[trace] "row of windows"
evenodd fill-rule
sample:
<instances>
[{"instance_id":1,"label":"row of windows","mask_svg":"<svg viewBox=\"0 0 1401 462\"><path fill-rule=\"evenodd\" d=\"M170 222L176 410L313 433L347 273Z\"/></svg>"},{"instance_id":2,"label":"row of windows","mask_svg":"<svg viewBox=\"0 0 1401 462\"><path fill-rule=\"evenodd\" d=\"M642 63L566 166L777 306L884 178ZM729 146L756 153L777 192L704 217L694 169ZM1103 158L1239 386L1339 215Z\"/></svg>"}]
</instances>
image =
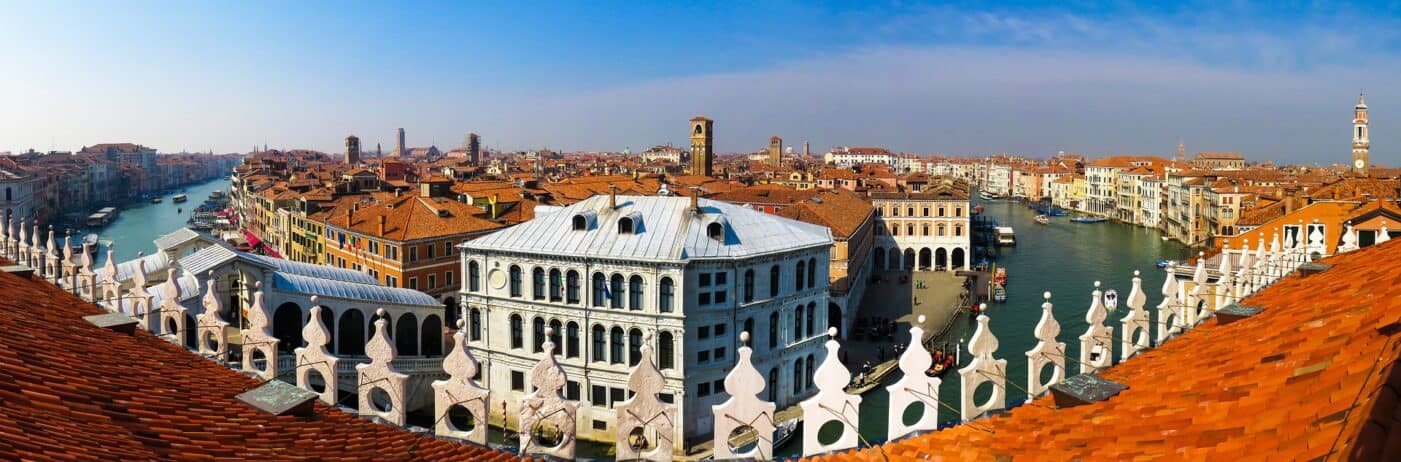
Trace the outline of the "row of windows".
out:
<instances>
[{"instance_id":1,"label":"row of windows","mask_svg":"<svg viewBox=\"0 0 1401 462\"><path fill-rule=\"evenodd\" d=\"M595 324L590 331L591 348L589 354L589 361L634 366L640 362L643 336L641 329L633 328L625 333L622 327L614 326L609 329L600 324ZM555 345L554 354L562 354L567 358L579 358L582 354L580 325L573 321L563 324L558 320L545 321L541 316L532 319L532 352L543 353L548 324L551 334L547 339ZM674 368L675 355L674 334L664 330L659 333L656 347L658 368L664 370ZM510 348L515 349L525 349L524 320L519 314L511 314L510 319ZM480 310L473 308L468 313L469 339L478 342L482 337L482 323Z\"/></svg>"},{"instance_id":2,"label":"row of windows","mask_svg":"<svg viewBox=\"0 0 1401 462\"><path fill-rule=\"evenodd\" d=\"M924 206L918 208L911 206L907 206L903 208L904 212L903 216L914 217L918 216L927 217L935 216L940 217L944 217L948 216L959 217L963 216L963 206L957 206L951 207L941 206L934 207ZM876 207L876 212L878 216L888 216L895 217L902 216L902 208L898 205ZM948 215L951 209L953 215ZM930 215L932 210L935 215ZM917 210L920 214L916 215Z\"/></svg>"},{"instance_id":3,"label":"row of windows","mask_svg":"<svg viewBox=\"0 0 1401 462\"><path fill-rule=\"evenodd\" d=\"M948 236L949 227L943 223L933 227L928 224L924 224L919 228L921 236ZM898 223L890 224L889 235L896 236L902 235L902 226ZM909 236L916 236L916 226L913 224L905 224L903 234ZM963 236L963 224L957 224L952 227L952 236ZM885 227L876 227L877 234L883 233Z\"/></svg>"}]
</instances>

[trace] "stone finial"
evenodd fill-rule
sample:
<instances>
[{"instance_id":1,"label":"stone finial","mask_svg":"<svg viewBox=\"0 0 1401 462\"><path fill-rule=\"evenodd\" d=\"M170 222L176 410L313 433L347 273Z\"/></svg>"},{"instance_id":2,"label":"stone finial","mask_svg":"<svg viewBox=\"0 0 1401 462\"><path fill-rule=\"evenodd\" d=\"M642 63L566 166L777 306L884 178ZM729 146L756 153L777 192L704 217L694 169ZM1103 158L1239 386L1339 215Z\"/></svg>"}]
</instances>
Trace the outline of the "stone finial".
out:
<instances>
[{"instance_id":1,"label":"stone finial","mask_svg":"<svg viewBox=\"0 0 1401 462\"><path fill-rule=\"evenodd\" d=\"M1127 311L1125 317L1121 319L1122 334L1121 362L1151 347L1149 336L1151 325L1149 313L1143 309L1148 299L1142 289L1142 281L1139 271L1135 270L1132 280L1132 288L1126 301Z\"/></svg>"},{"instance_id":2,"label":"stone finial","mask_svg":"<svg viewBox=\"0 0 1401 462\"><path fill-rule=\"evenodd\" d=\"M162 286L162 297L161 304L158 310L158 320L160 334L174 343L181 344L185 332L187 328L185 314L187 310L180 304L182 296L179 284L177 271L172 268L167 270L167 277ZM150 329L154 333L158 329Z\"/></svg>"},{"instance_id":3,"label":"stone finial","mask_svg":"<svg viewBox=\"0 0 1401 462\"><path fill-rule=\"evenodd\" d=\"M543 357L530 373L529 381L536 389L521 399L520 432L519 432L521 453L543 455L572 460L575 456L577 402L564 400L563 390L567 383L567 376L563 368L557 363L554 351L556 345L548 339L553 338L553 328L546 328ZM549 447L542 446L535 441L535 431L542 423L552 423L558 433L559 442Z\"/></svg>"},{"instance_id":4,"label":"stone finial","mask_svg":"<svg viewBox=\"0 0 1401 462\"><path fill-rule=\"evenodd\" d=\"M1221 262L1217 270L1219 277L1213 288L1215 295L1215 308L1220 309L1234 302L1234 295L1235 285L1233 279L1233 269L1230 262L1231 258L1228 248L1221 253Z\"/></svg>"},{"instance_id":5,"label":"stone finial","mask_svg":"<svg viewBox=\"0 0 1401 462\"><path fill-rule=\"evenodd\" d=\"M210 271L206 283L206 293L202 299L203 312L197 317L198 350L201 355L212 358L221 363L227 361L228 351L227 334L226 330L230 324L221 317L222 304L217 292L217 281L213 271Z\"/></svg>"},{"instance_id":6,"label":"stone finial","mask_svg":"<svg viewBox=\"0 0 1401 462\"><path fill-rule=\"evenodd\" d=\"M253 295L253 302L248 311L247 321L249 328L242 330L243 344L243 371L254 375L266 381L275 379L278 373L277 360L277 347L279 340L271 335L268 316L264 303L264 295L260 281L255 283L255 291ZM263 367L257 367L254 353L260 353L263 357Z\"/></svg>"},{"instance_id":7,"label":"stone finial","mask_svg":"<svg viewBox=\"0 0 1401 462\"><path fill-rule=\"evenodd\" d=\"M1057 341L1057 337L1061 331L1061 326L1055 318L1051 301L1051 292L1047 291L1043 293L1044 302L1041 306L1042 311L1041 318L1035 326L1034 335L1038 342L1032 349L1026 352L1028 360L1028 385L1027 390L1030 399L1043 395L1050 386L1065 379L1065 343ZM1044 382L1040 379L1041 372L1048 364L1053 366L1053 375L1048 381Z\"/></svg>"},{"instance_id":8,"label":"stone finial","mask_svg":"<svg viewBox=\"0 0 1401 462\"><path fill-rule=\"evenodd\" d=\"M1266 242L1262 237L1258 242L1256 253L1254 260L1255 267L1253 268L1252 285L1256 290L1265 286L1270 282L1268 275L1268 255L1266 251Z\"/></svg>"},{"instance_id":9,"label":"stone finial","mask_svg":"<svg viewBox=\"0 0 1401 462\"><path fill-rule=\"evenodd\" d=\"M753 365L751 359L752 351L748 344L750 336L747 331L740 334L742 346L737 349L738 360L724 380L725 391L731 397L721 404L712 406L714 421L714 460L755 459L773 459L773 443L772 438L775 428L773 420L776 408L774 403L761 400L757 397L765 388L766 380ZM735 452L728 443L728 438L736 429L748 426L759 435L756 447L746 452Z\"/></svg>"},{"instance_id":10,"label":"stone finial","mask_svg":"<svg viewBox=\"0 0 1401 462\"><path fill-rule=\"evenodd\" d=\"M1091 304L1086 314L1087 329L1085 333L1080 336L1080 373L1091 373L1108 367L1113 362L1112 349L1113 328L1103 324L1107 317L1107 310L1103 303L1103 294L1100 289L1101 281L1095 281Z\"/></svg>"},{"instance_id":11,"label":"stone finial","mask_svg":"<svg viewBox=\"0 0 1401 462\"><path fill-rule=\"evenodd\" d=\"M826 350L825 356L814 372L813 380L818 392L812 397L800 403L804 417L809 424L803 426L803 455L808 456L828 452L854 448L858 442L858 429L860 396L849 394L843 389L851 382L851 374L839 360L839 343L834 339L838 330L834 327L829 327L827 340L824 345ZM832 420L843 424L841 434L834 443L823 445L819 439L819 429Z\"/></svg>"},{"instance_id":12,"label":"stone finial","mask_svg":"<svg viewBox=\"0 0 1401 462\"><path fill-rule=\"evenodd\" d=\"M616 460L649 460L663 462L672 461L676 430L675 424L676 406L662 402L657 395L664 389L665 378L655 364L650 333L645 337L641 352L641 359L629 375L628 389L634 392L633 396L617 406L617 421L615 439ZM651 450L634 447L632 433L640 428L646 440L654 446Z\"/></svg>"},{"instance_id":13,"label":"stone finial","mask_svg":"<svg viewBox=\"0 0 1401 462\"><path fill-rule=\"evenodd\" d=\"M1358 249L1358 237L1355 230L1350 222L1345 223L1345 231L1342 238L1342 243L1338 248L1338 253L1344 253L1356 250Z\"/></svg>"},{"instance_id":14,"label":"stone finial","mask_svg":"<svg viewBox=\"0 0 1401 462\"><path fill-rule=\"evenodd\" d=\"M1278 234L1272 234L1272 238L1267 256L1268 263L1267 272L1271 283L1280 276L1280 254L1281 250L1280 243L1280 238Z\"/></svg>"},{"instance_id":15,"label":"stone finial","mask_svg":"<svg viewBox=\"0 0 1401 462\"><path fill-rule=\"evenodd\" d=\"M330 332L321 316L324 308L318 304L318 297L312 295L311 300L310 316L302 331L302 336L308 345L294 349L296 360L296 383L298 387L318 394L320 399L328 405L335 405L338 399L339 382L337 373L339 358L331 354L328 348L331 340ZM320 376L322 389L319 393L315 389L311 374L314 370Z\"/></svg>"},{"instance_id":16,"label":"stone finial","mask_svg":"<svg viewBox=\"0 0 1401 462\"><path fill-rule=\"evenodd\" d=\"M443 370L449 375L447 379L433 381L432 386L435 392L435 414L437 418L436 433L441 436L446 436L485 445L487 438L487 404L489 400L489 390L477 383L474 378L479 370L479 365L467 345L465 320L458 319L453 337L453 349L443 358ZM464 409L471 418L471 428L460 428L448 415L454 406Z\"/></svg>"},{"instance_id":17,"label":"stone finial","mask_svg":"<svg viewBox=\"0 0 1401 462\"><path fill-rule=\"evenodd\" d=\"M928 372L933 364L931 353L924 346L922 342L924 331L921 326L926 322L925 315L919 315L916 324L909 329L911 341L899 359L898 365L902 373L901 379L886 388L889 394L889 408L887 428L889 440L894 440L916 431L931 431L937 429L939 405L938 397L941 378L928 376ZM920 402L924 410L920 419L912 425L905 425L902 414L908 406Z\"/></svg>"},{"instance_id":18,"label":"stone finial","mask_svg":"<svg viewBox=\"0 0 1401 462\"><path fill-rule=\"evenodd\" d=\"M1157 333L1158 345L1164 342L1171 337L1183 331L1182 308L1182 304L1178 297L1179 287L1175 273L1175 264L1170 263L1167 268L1167 275L1161 290L1163 300L1157 307L1158 328Z\"/></svg>"},{"instance_id":19,"label":"stone finial","mask_svg":"<svg viewBox=\"0 0 1401 462\"><path fill-rule=\"evenodd\" d=\"M406 420L407 388L409 376L398 371L393 362L397 357L397 350L388 330L387 311L381 308L376 311L376 318L373 324L374 332L371 338L365 345L365 354L371 361L367 364L357 364L356 369L359 379L357 384L358 406L358 415L377 417L394 425L403 426ZM384 394L377 396L377 391Z\"/></svg>"},{"instance_id":20,"label":"stone finial","mask_svg":"<svg viewBox=\"0 0 1401 462\"><path fill-rule=\"evenodd\" d=\"M1392 238L1390 238L1386 219L1382 220L1380 229L1375 239L1375 244L1381 244L1389 241Z\"/></svg>"},{"instance_id":21,"label":"stone finial","mask_svg":"<svg viewBox=\"0 0 1401 462\"><path fill-rule=\"evenodd\" d=\"M980 314L977 318L978 325L968 345L968 350L972 359L967 366L959 370L961 386L961 418L965 421L971 420L983 415L990 411L1004 409L1006 405L1006 394L1005 385L1007 360L992 357L998 347L998 341L989 327L990 318L985 314ZM974 392L981 384L989 381L993 386L992 395L981 404L975 402Z\"/></svg>"},{"instance_id":22,"label":"stone finial","mask_svg":"<svg viewBox=\"0 0 1401 462\"><path fill-rule=\"evenodd\" d=\"M28 266L32 266L30 259L30 249L25 218L21 218L19 224L18 241L18 245L16 250L17 262Z\"/></svg>"},{"instance_id":23,"label":"stone finial","mask_svg":"<svg viewBox=\"0 0 1401 462\"><path fill-rule=\"evenodd\" d=\"M54 229L51 224L48 229L47 240L44 256L44 265L46 269L46 275L51 279L55 279L59 275L60 269L60 262L55 235Z\"/></svg>"},{"instance_id":24,"label":"stone finial","mask_svg":"<svg viewBox=\"0 0 1401 462\"><path fill-rule=\"evenodd\" d=\"M1192 289L1187 295L1184 300L1183 321L1186 327L1190 328L1196 325L1211 312L1211 307L1207 305L1209 301L1208 292L1208 275L1206 267L1206 258L1203 252L1199 252L1196 266L1192 279Z\"/></svg>"}]
</instances>

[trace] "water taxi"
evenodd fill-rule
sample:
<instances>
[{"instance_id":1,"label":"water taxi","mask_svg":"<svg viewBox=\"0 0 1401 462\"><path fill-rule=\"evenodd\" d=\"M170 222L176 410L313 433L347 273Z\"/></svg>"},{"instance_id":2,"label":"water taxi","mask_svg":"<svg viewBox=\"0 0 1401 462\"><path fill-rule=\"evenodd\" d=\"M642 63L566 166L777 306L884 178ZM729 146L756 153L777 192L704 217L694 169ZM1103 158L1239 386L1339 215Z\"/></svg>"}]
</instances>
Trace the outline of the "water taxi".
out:
<instances>
[{"instance_id":1,"label":"water taxi","mask_svg":"<svg viewBox=\"0 0 1401 462\"><path fill-rule=\"evenodd\" d=\"M186 194L178 194L172 197L172 202L175 203L182 203L187 201L188 197Z\"/></svg>"},{"instance_id":2,"label":"water taxi","mask_svg":"<svg viewBox=\"0 0 1401 462\"><path fill-rule=\"evenodd\" d=\"M1034 217L1034 221L1039 224L1044 225L1049 225L1050 223L1049 217L1046 215L1038 215Z\"/></svg>"},{"instance_id":3,"label":"water taxi","mask_svg":"<svg viewBox=\"0 0 1401 462\"><path fill-rule=\"evenodd\" d=\"M987 191L980 191L980 197L985 200L998 200L1003 199L1001 195Z\"/></svg>"}]
</instances>

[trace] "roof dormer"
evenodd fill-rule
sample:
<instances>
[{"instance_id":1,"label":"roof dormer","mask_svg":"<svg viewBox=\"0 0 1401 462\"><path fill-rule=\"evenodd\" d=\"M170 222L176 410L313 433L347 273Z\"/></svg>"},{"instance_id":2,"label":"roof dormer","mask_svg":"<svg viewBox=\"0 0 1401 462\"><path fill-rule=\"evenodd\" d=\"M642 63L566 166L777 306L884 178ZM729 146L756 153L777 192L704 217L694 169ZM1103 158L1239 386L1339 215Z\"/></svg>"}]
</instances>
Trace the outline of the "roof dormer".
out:
<instances>
[{"instance_id":1,"label":"roof dormer","mask_svg":"<svg viewBox=\"0 0 1401 462\"><path fill-rule=\"evenodd\" d=\"M729 227L728 221L722 216L706 225L706 235L711 239L721 243L725 243L726 239L727 228Z\"/></svg>"},{"instance_id":2,"label":"roof dormer","mask_svg":"<svg viewBox=\"0 0 1401 462\"><path fill-rule=\"evenodd\" d=\"M591 211L584 211L574 215L571 219L572 229L576 231L585 231L593 229L597 226L597 216L595 212Z\"/></svg>"},{"instance_id":3,"label":"roof dormer","mask_svg":"<svg viewBox=\"0 0 1401 462\"><path fill-rule=\"evenodd\" d=\"M619 234L637 234L641 233L643 229L642 216L640 212L632 212L619 218L617 223Z\"/></svg>"}]
</instances>

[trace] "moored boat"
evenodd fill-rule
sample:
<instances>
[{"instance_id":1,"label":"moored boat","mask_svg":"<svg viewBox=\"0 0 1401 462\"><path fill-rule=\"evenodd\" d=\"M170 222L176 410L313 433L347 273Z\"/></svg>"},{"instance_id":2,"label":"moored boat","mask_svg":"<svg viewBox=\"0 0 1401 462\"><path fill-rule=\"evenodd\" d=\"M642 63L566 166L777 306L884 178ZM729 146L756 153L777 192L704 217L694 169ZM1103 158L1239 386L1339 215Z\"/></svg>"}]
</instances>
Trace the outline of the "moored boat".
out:
<instances>
[{"instance_id":1,"label":"moored boat","mask_svg":"<svg viewBox=\"0 0 1401 462\"><path fill-rule=\"evenodd\" d=\"M773 439L773 448L777 449L792 441L793 436L797 434L797 428L800 421L796 418L791 418L776 424Z\"/></svg>"},{"instance_id":2,"label":"moored boat","mask_svg":"<svg viewBox=\"0 0 1401 462\"><path fill-rule=\"evenodd\" d=\"M1034 221L1039 224L1045 225L1049 225L1050 221L1047 215L1038 215L1034 217Z\"/></svg>"},{"instance_id":3,"label":"moored boat","mask_svg":"<svg viewBox=\"0 0 1401 462\"><path fill-rule=\"evenodd\" d=\"M1005 287L1001 284L994 284L993 291L993 297L994 301L999 302L1005 302L1007 299L1007 295Z\"/></svg>"},{"instance_id":4,"label":"moored boat","mask_svg":"<svg viewBox=\"0 0 1401 462\"><path fill-rule=\"evenodd\" d=\"M1106 222L1107 218L1102 217L1090 216L1083 216L1081 217L1075 217L1070 219L1070 221L1078 223L1084 223L1089 224Z\"/></svg>"},{"instance_id":5,"label":"moored boat","mask_svg":"<svg viewBox=\"0 0 1401 462\"><path fill-rule=\"evenodd\" d=\"M175 203L182 203L187 201L188 197L186 194L178 194L172 197L172 202Z\"/></svg>"},{"instance_id":6,"label":"moored boat","mask_svg":"<svg viewBox=\"0 0 1401 462\"><path fill-rule=\"evenodd\" d=\"M150 202L153 204L157 204L162 202L162 198L158 196L152 198Z\"/></svg>"}]
</instances>

